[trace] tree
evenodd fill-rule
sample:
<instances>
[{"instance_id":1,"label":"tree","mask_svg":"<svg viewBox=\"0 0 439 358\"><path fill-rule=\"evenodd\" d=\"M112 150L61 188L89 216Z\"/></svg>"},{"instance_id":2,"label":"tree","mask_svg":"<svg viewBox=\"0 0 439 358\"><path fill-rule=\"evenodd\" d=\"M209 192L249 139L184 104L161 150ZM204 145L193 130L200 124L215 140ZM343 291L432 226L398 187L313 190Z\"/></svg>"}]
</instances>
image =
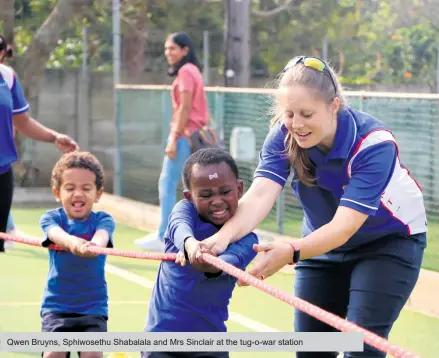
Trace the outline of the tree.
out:
<instances>
[{"instance_id":1,"label":"tree","mask_svg":"<svg viewBox=\"0 0 439 358\"><path fill-rule=\"evenodd\" d=\"M71 21L83 13L84 9L93 4L93 0L59 0L55 7L36 33L32 39L28 48L24 54L24 58L21 64L21 68L23 88L25 95L32 106L36 106L36 102L37 85L44 71L47 62L52 52L56 47L63 31L67 28ZM22 148L23 137L18 133L16 137L16 145L20 159L22 156Z\"/></svg>"},{"instance_id":2,"label":"tree","mask_svg":"<svg viewBox=\"0 0 439 358\"><path fill-rule=\"evenodd\" d=\"M128 1L124 1L122 5L123 9L123 21L125 25L125 29L123 39L123 50L122 59L126 76L125 83L136 83L139 79L144 69L145 61L145 53L147 40L148 8L148 0L132 0Z\"/></svg>"},{"instance_id":3,"label":"tree","mask_svg":"<svg viewBox=\"0 0 439 358\"><path fill-rule=\"evenodd\" d=\"M294 0L284 0L281 5L275 4L275 7L268 10L252 10L252 2L249 0L226 0L225 37L225 64L224 73L226 86L247 87L250 79L251 47L250 43L251 39L251 15L267 20L289 9L290 6Z\"/></svg>"},{"instance_id":4,"label":"tree","mask_svg":"<svg viewBox=\"0 0 439 358\"><path fill-rule=\"evenodd\" d=\"M225 37L225 66L224 70L225 80L225 85L237 87L248 86L250 75L250 0L226 0Z\"/></svg>"},{"instance_id":5,"label":"tree","mask_svg":"<svg viewBox=\"0 0 439 358\"><path fill-rule=\"evenodd\" d=\"M57 4L48 17L41 26L33 38L25 54L23 65L23 87L28 100L32 103L35 97L35 92L37 84L44 70L50 55L57 45L62 33L68 26L72 20L81 15L86 8L93 5L93 0L59 0Z\"/></svg>"},{"instance_id":6,"label":"tree","mask_svg":"<svg viewBox=\"0 0 439 358\"><path fill-rule=\"evenodd\" d=\"M0 0L0 10L1 8L0 17L0 22L3 26L3 35L8 43L12 43L14 35L14 21L15 15L14 0Z\"/></svg>"}]
</instances>

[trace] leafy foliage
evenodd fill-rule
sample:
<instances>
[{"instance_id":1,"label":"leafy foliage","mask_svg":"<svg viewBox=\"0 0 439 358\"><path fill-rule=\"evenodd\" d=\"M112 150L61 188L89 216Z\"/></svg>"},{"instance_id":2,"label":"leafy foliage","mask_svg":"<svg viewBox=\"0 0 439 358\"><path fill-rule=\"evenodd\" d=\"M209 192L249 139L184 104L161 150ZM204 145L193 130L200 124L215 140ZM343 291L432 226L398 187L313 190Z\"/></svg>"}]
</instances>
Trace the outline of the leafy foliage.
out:
<instances>
[{"instance_id":1,"label":"leafy foliage","mask_svg":"<svg viewBox=\"0 0 439 358\"><path fill-rule=\"evenodd\" d=\"M327 42L329 60L346 84L384 83L400 84L409 83L427 83L434 86L436 68L438 27L431 12L439 9L432 0L390 0L385 2L377 0L325 0L315 1L293 0L288 9L268 18L253 16L251 25L252 71L253 76L271 77L281 70L290 57L299 54L323 56L324 37ZM126 30L136 16L146 16L148 20L148 30L144 35L146 43L145 70L156 71L155 65L163 62L163 42L168 34L175 31L186 31L192 36L201 57L202 53L203 31L208 30L210 35L210 57L211 67L221 68L224 62L223 34L224 30L225 8L223 1L191 0L139 0L148 2L148 13L139 15L132 0L123 0L121 4L122 10L122 33ZM79 68L82 60L82 30L85 25L88 31L89 63L91 69L97 71L112 70L112 31L111 0L101 0L95 2L86 17L71 24L47 63L47 68ZM24 54L34 34L56 4L56 0L16 0L16 25L15 40L16 54ZM282 5L285 0L252 0L252 10L267 11Z\"/></svg>"}]
</instances>

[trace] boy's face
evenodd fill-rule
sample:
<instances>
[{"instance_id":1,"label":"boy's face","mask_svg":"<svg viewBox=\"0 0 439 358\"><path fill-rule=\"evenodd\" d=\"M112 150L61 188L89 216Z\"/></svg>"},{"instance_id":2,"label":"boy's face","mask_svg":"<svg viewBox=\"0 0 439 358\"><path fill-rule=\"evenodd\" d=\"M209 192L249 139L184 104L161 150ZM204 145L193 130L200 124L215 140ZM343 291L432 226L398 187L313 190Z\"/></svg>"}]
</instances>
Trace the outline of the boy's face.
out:
<instances>
[{"instance_id":1,"label":"boy's face","mask_svg":"<svg viewBox=\"0 0 439 358\"><path fill-rule=\"evenodd\" d=\"M61 185L59 191L53 188L53 192L57 200L60 201L67 215L70 219L81 220L87 218L91 211L93 206L99 199L103 191L103 187L98 191L96 187L96 176L92 171L81 168L72 168L64 171L62 175Z\"/></svg>"},{"instance_id":2,"label":"boy's face","mask_svg":"<svg viewBox=\"0 0 439 358\"><path fill-rule=\"evenodd\" d=\"M186 191L184 194L187 199L192 201L196 208L198 213L203 217L214 224L221 225L230 219L235 213L238 205L238 201L241 197L243 193L243 182L237 179L235 175L229 166L225 162L206 166L201 166L197 164L193 165L190 185L191 187L190 191Z\"/></svg>"}]
</instances>

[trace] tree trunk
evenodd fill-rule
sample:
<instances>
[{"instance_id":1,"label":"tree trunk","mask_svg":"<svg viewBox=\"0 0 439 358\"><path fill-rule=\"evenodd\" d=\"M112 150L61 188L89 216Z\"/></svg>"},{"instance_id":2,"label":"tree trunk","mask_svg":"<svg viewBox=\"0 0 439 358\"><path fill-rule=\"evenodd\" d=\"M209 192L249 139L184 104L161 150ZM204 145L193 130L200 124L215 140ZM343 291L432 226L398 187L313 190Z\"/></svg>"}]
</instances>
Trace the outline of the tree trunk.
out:
<instances>
[{"instance_id":1,"label":"tree trunk","mask_svg":"<svg viewBox=\"0 0 439 358\"><path fill-rule=\"evenodd\" d=\"M33 38L26 52L23 60L20 64L22 78L20 79L23 85L23 90L26 97L31 106L33 116L38 115L37 100L37 85L39 80L44 72L45 66L52 52L56 47L62 33L76 16L80 15L85 7L93 5L93 0L59 0L56 6L48 17L41 26ZM22 155L22 146L23 138L19 132L16 136L16 144L19 160L20 162Z\"/></svg>"},{"instance_id":2,"label":"tree trunk","mask_svg":"<svg viewBox=\"0 0 439 358\"><path fill-rule=\"evenodd\" d=\"M59 39L62 33L76 16L80 15L85 6L93 6L93 0L60 0L34 36L25 54L22 70L23 76L22 81L25 94L31 104L34 104L36 86L44 70L46 64L52 52L56 47Z\"/></svg>"},{"instance_id":3,"label":"tree trunk","mask_svg":"<svg viewBox=\"0 0 439 358\"><path fill-rule=\"evenodd\" d=\"M124 80L125 83L137 83L141 78L145 63L145 55L147 35L147 24L148 20L147 16L148 0L135 0L134 3L130 1L130 6L135 7L137 11L135 15L131 18L125 19L126 23L126 28L123 39L123 69L126 77Z\"/></svg>"},{"instance_id":4,"label":"tree trunk","mask_svg":"<svg viewBox=\"0 0 439 358\"><path fill-rule=\"evenodd\" d=\"M250 0L226 0L226 12L225 35L225 66L224 70L225 82L225 86L240 87L248 87L250 76Z\"/></svg>"},{"instance_id":5,"label":"tree trunk","mask_svg":"<svg viewBox=\"0 0 439 358\"><path fill-rule=\"evenodd\" d=\"M0 0L0 21L3 25L3 35L8 43L12 44L14 36L14 28L15 10L14 6L15 0Z\"/></svg>"}]
</instances>

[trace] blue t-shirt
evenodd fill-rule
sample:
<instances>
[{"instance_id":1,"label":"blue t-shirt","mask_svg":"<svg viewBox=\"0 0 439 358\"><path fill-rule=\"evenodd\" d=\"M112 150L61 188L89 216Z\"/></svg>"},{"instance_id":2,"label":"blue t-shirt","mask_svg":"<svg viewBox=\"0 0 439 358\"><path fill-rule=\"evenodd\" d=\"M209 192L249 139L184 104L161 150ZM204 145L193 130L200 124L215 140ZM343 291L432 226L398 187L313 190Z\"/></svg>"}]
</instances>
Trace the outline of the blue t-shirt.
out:
<instances>
[{"instance_id":1,"label":"blue t-shirt","mask_svg":"<svg viewBox=\"0 0 439 358\"><path fill-rule=\"evenodd\" d=\"M17 154L14 142L12 116L14 114L19 114L28 111L29 106L25 98L19 81L12 69L4 65L0 64L0 175L6 172L11 168L11 164L17 160Z\"/></svg>"},{"instance_id":2,"label":"blue t-shirt","mask_svg":"<svg viewBox=\"0 0 439 358\"><path fill-rule=\"evenodd\" d=\"M291 172L293 176L292 187L294 193L303 208L304 216L301 235L306 236L331 221L339 205L348 207L369 215L362 227L342 246L332 252L345 252L388 235L412 235L427 232L426 213L421 188L401 162L398 156L398 149L394 137L385 125L370 115L348 107L340 111L338 118L338 124L333 147L325 156L317 147L308 148L308 155L315 166L317 186L308 187L299 182L286 154L285 140L287 129L281 120L270 130L259 156L259 165L255 172L255 177L264 177L272 180L284 187Z\"/></svg>"},{"instance_id":3,"label":"blue t-shirt","mask_svg":"<svg viewBox=\"0 0 439 358\"><path fill-rule=\"evenodd\" d=\"M48 312L104 315L108 317L108 295L104 269L107 255L101 255L91 258L82 258L68 251L49 250L49 268L47 281L42 302L41 315ZM45 234L42 245L46 247L54 243L46 237L49 229L56 226L62 229L69 234L90 241L98 230L102 229L108 231L110 238L108 247L113 247L113 236L115 225L113 218L108 214L102 211L92 212L86 220L80 221L69 219L62 207L47 212L40 218L40 225Z\"/></svg>"},{"instance_id":4,"label":"blue t-shirt","mask_svg":"<svg viewBox=\"0 0 439 358\"><path fill-rule=\"evenodd\" d=\"M196 270L188 263L183 267L172 261L163 261L160 265L155 285L152 292L145 331L168 332L226 332L225 322L228 318L228 305L237 279L223 272L217 277L209 278L203 273ZM202 219L198 214L193 204L187 200L181 200L174 208L170 216L167 231L165 235L166 253L175 253L184 250L184 240L188 237L194 237L201 242L218 231L220 228ZM226 251L217 258L244 270L256 255L252 245L258 243L258 238L254 233L250 233L238 241L229 245Z\"/></svg>"}]
</instances>

